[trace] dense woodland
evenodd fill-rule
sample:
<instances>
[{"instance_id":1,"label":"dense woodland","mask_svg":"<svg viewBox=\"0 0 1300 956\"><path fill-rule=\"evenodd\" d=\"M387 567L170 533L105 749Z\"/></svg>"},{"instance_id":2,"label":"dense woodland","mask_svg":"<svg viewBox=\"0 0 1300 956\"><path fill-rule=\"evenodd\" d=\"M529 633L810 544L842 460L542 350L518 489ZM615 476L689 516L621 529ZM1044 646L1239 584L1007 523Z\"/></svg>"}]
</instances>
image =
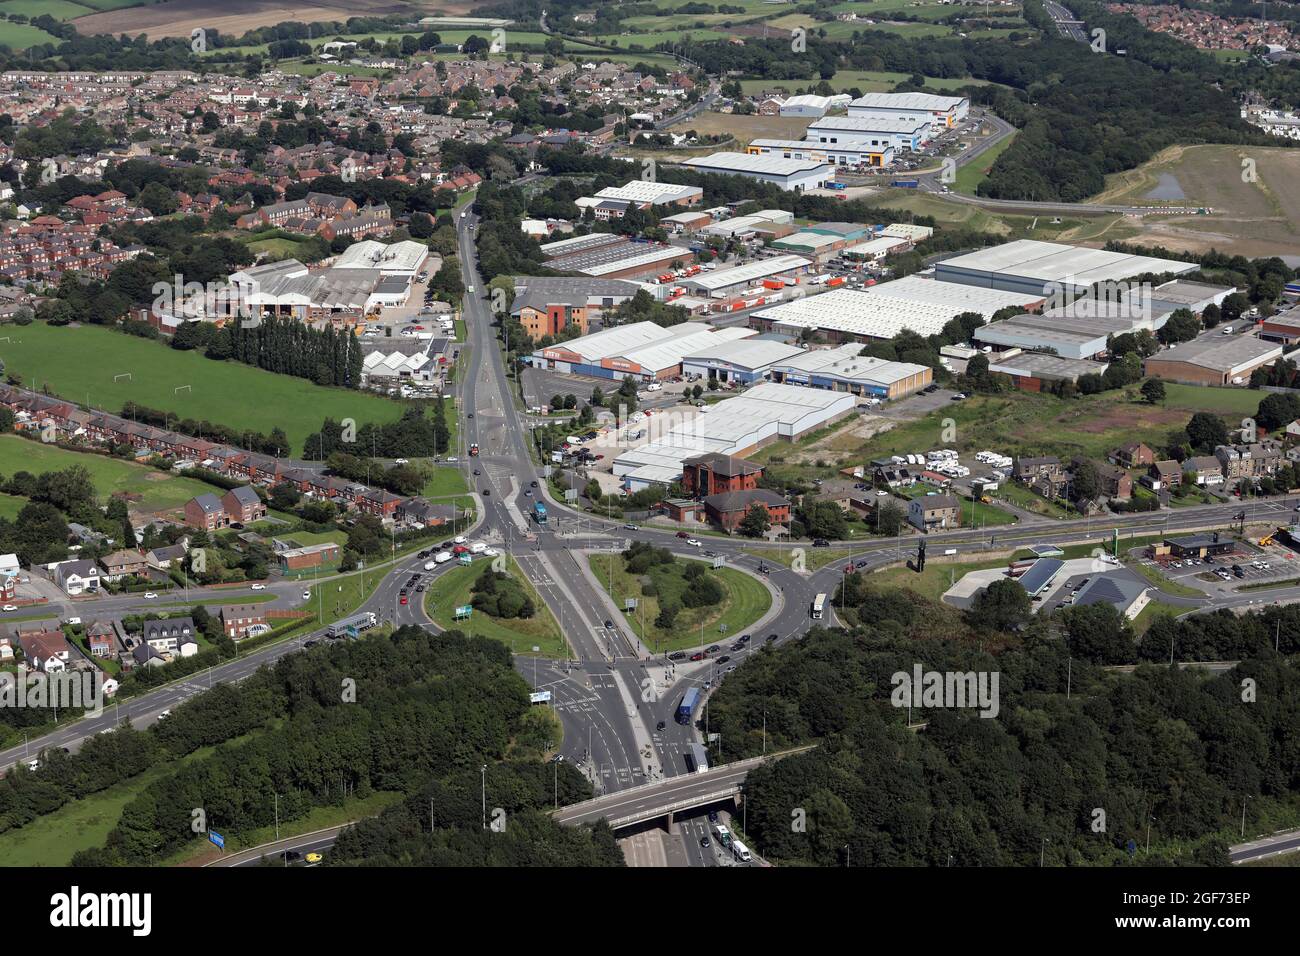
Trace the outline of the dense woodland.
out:
<instances>
[{"instance_id":1,"label":"dense woodland","mask_svg":"<svg viewBox=\"0 0 1300 956\"><path fill-rule=\"evenodd\" d=\"M1040 853L1055 864L1224 864L1227 839L1239 824L1243 797L1249 797L1247 828L1295 814L1300 761L1293 730L1300 722L1300 677L1272 648L1275 635L1283 658L1300 652L1300 612L1289 608L1239 619L1226 612L1153 626L1126 657L1167 661L1171 636L1178 659L1242 659L1240 667L1217 677L1155 664L1128 675L1106 671L1090 661L1115 656L1111 647L1091 645L1106 628L1067 621L994 621L991 609L965 614L931 604L910 591L857 585L847 595L850 630L817 630L780 649L764 649L727 680L709 701L710 729L721 734L727 760L816 741L817 749L764 767L749 778L748 830L764 853L777 861L843 866L846 843L852 865L1011 865L1038 865ZM911 673L917 661L927 670L1000 673L1000 711L990 720L971 710L914 708L912 723L928 722L922 732L906 730L908 711L890 704L893 673ZM1143 854L1147 818L1154 816L1150 856ZM1105 811L1105 830L1095 830L1096 807ZM806 814L806 829L791 827L799 809Z\"/></svg>"},{"instance_id":2,"label":"dense woodland","mask_svg":"<svg viewBox=\"0 0 1300 956\"><path fill-rule=\"evenodd\" d=\"M407 626L391 634L287 656L238 685L219 687L174 710L171 718L144 732L129 730L91 739L78 755L48 752L47 765L33 774L21 768L4 780L0 813L46 812L61 803L60 795L93 792L152 766L167 769L125 808L104 847L78 854L77 865L155 864L195 842L194 809L202 809L208 826L235 836L274 824L277 793L280 825L303 818L310 810L383 791L411 798L341 838L337 857L345 862L395 865L415 861L445 865L622 864L608 832L579 828L562 831L540 810L589 797L589 784L571 767L548 767L538 759L553 743L554 727L547 711L529 708L526 683L511 669L509 651L498 643L453 632L436 635ZM489 808L505 811L505 834L481 832L480 767L486 764ZM214 752L181 765L173 759L215 744Z\"/></svg>"}]
</instances>

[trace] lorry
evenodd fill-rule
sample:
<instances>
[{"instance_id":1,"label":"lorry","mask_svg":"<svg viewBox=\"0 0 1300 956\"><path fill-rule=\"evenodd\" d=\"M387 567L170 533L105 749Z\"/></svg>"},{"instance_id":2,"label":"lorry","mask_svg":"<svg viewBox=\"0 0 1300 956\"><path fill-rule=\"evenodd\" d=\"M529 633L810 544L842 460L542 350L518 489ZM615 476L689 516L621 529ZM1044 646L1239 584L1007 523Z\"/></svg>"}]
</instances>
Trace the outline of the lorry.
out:
<instances>
[{"instance_id":1,"label":"lorry","mask_svg":"<svg viewBox=\"0 0 1300 956\"><path fill-rule=\"evenodd\" d=\"M698 687L690 687L684 694L675 714L675 720L680 724L689 725L692 720L694 711L699 702L700 696L700 691Z\"/></svg>"},{"instance_id":2,"label":"lorry","mask_svg":"<svg viewBox=\"0 0 1300 956\"><path fill-rule=\"evenodd\" d=\"M326 635L331 638L345 636L360 632L375 626L378 622L377 615L373 612L365 611L346 617L329 625L326 630Z\"/></svg>"},{"instance_id":3,"label":"lorry","mask_svg":"<svg viewBox=\"0 0 1300 956\"><path fill-rule=\"evenodd\" d=\"M892 181L890 185L893 187L901 188L916 189L919 187L919 181L915 179L897 179Z\"/></svg>"},{"instance_id":4,"label":"lorry","mask_svg":"<svg viewBox=\"0 0 1300 956\"><path fill-rule=\"evenodd\" d=\"M471 443L469 447L468 454L471 456L479 456L479 447L478 443Z\"/></svg>"},{"instance_id":5,"label":"lorry","mask_svg":"<svg viewBox=\"0 0 1300 956\"><path fill-rule=\"evenodd\" d=\"M547 523L547 510L545 504L541 502L535 502L533 506L533 517L537 524L541 525Z\"/></svg>"}]
</instances>

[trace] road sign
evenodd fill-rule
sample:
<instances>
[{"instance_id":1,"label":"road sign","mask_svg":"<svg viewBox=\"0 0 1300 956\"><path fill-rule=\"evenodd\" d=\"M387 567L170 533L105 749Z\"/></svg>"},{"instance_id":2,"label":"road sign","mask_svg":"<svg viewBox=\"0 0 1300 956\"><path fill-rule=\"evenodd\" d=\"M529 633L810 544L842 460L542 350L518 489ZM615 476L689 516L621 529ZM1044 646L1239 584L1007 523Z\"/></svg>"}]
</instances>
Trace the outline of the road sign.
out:
<instances>
[{"instance_id":1,"label":"road sign","mask_svg":"<svg viewBox=\"0 0 1300 956\"><path fill-rule=\"evenodd\" d=\"M576 489L566 489L564 493L564 499L569 502L576 501L578 497L578 493Z\"/></svg>"},{"instance_id":2,"label":"road sign","mask_svg":"<svg viewBox=\"0 0 1300 956\"><path fill-rule=\"evenodd\" d=\"M725 560L722 556L718 556L713 559L712 566L714 570L722 568L725 564Z\"/></svg>"},{"instance_id":3,"label":"road sign","mask_svg":"<svg viewBox=\"0 0 1300 956\"><path fill-rule=\"evenodd\" d=\"M625 611L629 611L636 610L638 605L637 599L633 598L625 598L624 607Z\"/></svg>"},{"instance_id":4,"label":"road sign","mask_svg":"<svg viewBox=\"0 0 1300 956\"><path fill-rule=\"evenodd\" d=\"M463 605L455 608L454 613L454 620L462 620L470 618L473 610L472 605Z\"/></svg>"},{"instance_id":5,"label":"road sign","mask_svg":"<svg viewBox=\"0 0 1300 956\"><path fill-rule=\"evenodd\" d=\"M209 840L218 847L224 849L224 837L215 831L209 831Z\"/></svg>"}]
</instances>

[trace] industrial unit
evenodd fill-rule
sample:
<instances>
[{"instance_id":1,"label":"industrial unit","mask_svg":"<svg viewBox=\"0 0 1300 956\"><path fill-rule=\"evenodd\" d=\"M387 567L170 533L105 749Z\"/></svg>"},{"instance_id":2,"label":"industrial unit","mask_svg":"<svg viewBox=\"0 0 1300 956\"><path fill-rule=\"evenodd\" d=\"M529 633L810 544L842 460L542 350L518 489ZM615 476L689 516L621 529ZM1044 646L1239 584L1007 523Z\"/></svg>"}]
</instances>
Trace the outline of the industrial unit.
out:
<instances>
[{"instance_id":1,"label":"industrial unit","mask_svg":"<svg viewBox=\"0 0 1300 956\"><path fill-rule=\"evenodd\" d=\"M771 371L773 381L884 399L895 399L918 391L931 383L933 376L932 368L923 365L890 361L878 358L859 355L860 345L848 344L836 348L812 350L774 364Z\"/></svg>"},{"instance_id":2,"label":"industrial unit","mask_svg":"<svg viewBox=\"0 0 1300 956\"><path fill-rule=\"evenodd\" d=\"M684 460L709 453L742 457L779 439L794 440L854 412L856 399L849 394L782 384L764 383L755 386L740 396L717 403L705 414L676 426L659 440L622 452L613 463L613 474L623 479L625 487L632 491L654 484L669 484L682 478Z\"/></svg>"},{"instance_id":3,"label":"industrial unit","mask_svg":"<svg viewBox=\"0 0 1300 956\"><path fill-rule=\"evenodd\" d=\"M794 276L807 269L812 263L806 258L794 255L782 255L757 260L729 269L721 269L682 279L679 284L698 293L712 297L724 297L744 289L762 280L785 275Z\"/></svg>"},{"instance_id":4,"label":"industrial unit","mask_svg":"<svg viewBox=\"0 0 1300 956\"><path fill-rule=\"evenodd\" d=\"M1042 315L1023 314L989 324L975 331L973 337L976 342L993 346L1001 350L1013 348L1042 351L1050 348L1061 357L1079 360L1091 358L1106 351L1110 337L1142 329L1141 323L1131 319L1121 318L1073 316L1069 317L1046 313Z\"/></svg>"},{"instance_id":5,"label":"industrial unit","mask_svg":"<svg viewBox=\"0 0 1300 956\"><path fill-rule=\"evenodd\" d=\"M656 274L693 260L694 255L689 249L615 236L615 241L584 247L548 260L546 266L557 271L576 272L595 278L613 279L639 277Z\"/></svg>"},{"instance_id":6,"label":"industrial unit","mask_svg":"<svg viewBox=\"0 0 1300 956\"><path fill-rule=\"evenodd\" d=\"M853 97L847 94L837 94L830 96L825 96L814 94L801 94L788 97L782 102L779 111L782 117L822 117L831 109L846 107Z\"/></svg>"},{"instance_id":7,"label":"industrial unit","mask_svg":"<svg viewBox=\"0 0 1300 956\"><path fill-rule=\"evenodd\" d=\"M751 141L745 149L750 155L771 156L851 167L885 167L894 164L896 146L886 138L873 141L868 138L860 142L845 142L834 146L810 140L793 140L760 138Z\"/></svg>"},{"instance_id":8,"label":"industrial unit","mask_svg":"<svg viewBox=\"0 0 1300 956\"><path fill-rule=\"evenodd\" d=\"M798 334L806 328L817 329L831 339L841 341L861 341L892 338L905 328L924 336L938 333L949 320L964 312L979 312L986 320L999 310L1011 306L1028 310L1042 306L1044 297L994 290L982 290L910 276L861 290L840 289L760 310L751 316L751 324L765 331Z\"/></svg>"},{"instance_id":9,"label":"industrial unit","mask_svg":"<svg viewBox=\"0 0 1300 956\"><path fill-rule=\"evenodd\" d=\"M716 379L721 382L733 382L748 384L767 378L773 365L803 354L804 348L771 339L756 337L750 339L714 344L682 359L682 370L684 374Z\"/></svg>"},{"instance_id":10,"label":"industrial unit","mask_svg":"<svg viewBox=\"0 0 1300 956\"><path fill-rule=\"evenodd\" d=\"M1207 385L1245 384L1254 370L1269 364L1281 357L1284 348L1279 344L1268 342L1246 335L1215 339L1201 339L1180 344L1176 349L1165 349L1146 359L1144 363L1145 374L1176 382Z\"/></svg>"},{"instance_id":11,"label":"industrial unit","mask_svg":"<svg viewBox=\"0 0 1300 956\"><path fill-rule=\"evenodd\" d=\"M1108 363L1078 360L1040 352L1012 352L990 361L989 372L1009 375L1016 387L1026 391L1040 391L1058 381L1068 381L1075 384L1082 375L1105 373Z\"/></svg>"},{"instance_id":12,"label":"industrial unit","mask_svg":"<svg viewBox=\"0 0 1300 956\"><path fill-rule=\"evenodd\" d=\"M929 139L931 120L929 116L919 113L913 116L897 115L828 117L809 125L805 139L839 156L846 150L866 147L904 151L917 151Z\"/></svg>"},{"instance_id":13,"label":"industrial unit","mask_svg":"<svg viewBox=\"0 0 1300 956\"><path fill-rule=\"evenodd\" d=\"M515 276L514 281L515 295L510 314L519 321L533 339L557 334L574 324L585 334L593 312L614 307L631 299L640 288L636 283L615 279Z\"/></svg>"},{"instance_id":14,"label":"industrial unit","mask_svg":"<svg viewBox=\"0 0 1300 956\"><path fill-rule=\"evenodd\" d=\"M784 191L802 191L823 186L834 179L834 167L829 164L806 160L785 159L772 156L759 156L742 153L722 151L703 157L685 159L683 164L701 172L728 175L736 175L776 184Z\"/></svg>"},{"instance_id":15,"label":"industrial unit","mask_svg":"<svg viewBox=\"0 0 1300 956\"><path fill-rule=\"evenodd\" d=\"M756 334L753 330L742 328L718 328L702 323L689 322L665 328L648 320L607 329L537 350L525 360L533 367L604 378L621 379L629 375L647 382L681 375L683 358L714 346L752 337Z\"/></svg>"},{"instance_id":16,"label":"industrial unit","mask_svg":"<svg viewBox=\"0 0 1300 956\"><path fill-rule=\"evenodd\" d=\"M969 100L964 97L943 96L916 92L901 93L868 93L850 102L847 109L849 117L874 116L907 116L922 114L928 116L932 126L936 128L952 128L965 120L969 111Z\"/></svg>"},{"instance_id":17,"label":"industrial unit","mask_svg":"<svg viewBox=\"0 0 1300 956\"><path fill-rule=\"evenodd\" d=\"M1180 274L1198 270L1196 263L1164 259L1023 239L947 259L936 264L935 277L942 281L989 289L999 289L1028 294L1082 296L1098 283L1123 281L1145 274Z\"/></svg>"}]
</instances>

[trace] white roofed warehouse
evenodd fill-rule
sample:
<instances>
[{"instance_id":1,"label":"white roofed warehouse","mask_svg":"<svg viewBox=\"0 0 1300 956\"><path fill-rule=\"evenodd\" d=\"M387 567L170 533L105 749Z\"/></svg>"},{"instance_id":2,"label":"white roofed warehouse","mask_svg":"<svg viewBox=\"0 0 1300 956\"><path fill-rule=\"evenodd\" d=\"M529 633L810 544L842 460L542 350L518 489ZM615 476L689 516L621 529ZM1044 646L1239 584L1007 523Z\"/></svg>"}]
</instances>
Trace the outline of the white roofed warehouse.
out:
<instances>
[{"instance_id":1,"label":"white roofed warehouse","mask_svg":"<svg viewBox=\"0 0 1300 956\"><path fill-rule=\"evenodd\" d=\"M750 324L763 330L795 335L806 329L816 329L833 341L864 341L890 339L906 328L926 337L939 333L947 322L963 312L976 312L988 319L1000 309L1011 306L1027 310L1041 308L1045 297L992 290L984 290L911 276L860 290L839 289L757 311L750 318Z\"/></svg>"},{"instance_id":2,"label":"white roofed warehouse","mask_svg":"<svg viewBox=\"0 0 1300 956\"><path fill-rule=\"evenodd\" d=\"M851 343L834 348L813 350L775 363L771 369L772 381L883 399L896 399L920 390L931 383L934 371L927 366L858 355L861 345Z\"/></svg>"},{"instance_id":3,"label":"white roofed warehouse","mask_svg":"<svg viewBox=\"0 0 1300 956\"><path fill-rule=\"evenodd\" d=\"M829 164L810 160L786 159L774 156L762 156L723 151L706 156L683 160L683 164L700 172L727 175L737 175L773 183L786 191L801 191L821 187L835 179L835 168Z\"/></svg>"},{"instance_id":4,"label":"white roofed warehouse","mask_svg":"<svg viewBox=\"0 0 1300 956\"><path fill-rule=\"evenodd\" d=\"M1081 296L1098 284L1124 281L1146 274L1180 274L1196 271L1199 267L1196 263L1165 259L1023 239L947 259L936 264L934 277L942 281L989 289L998 289L1028 294Z\"/></svg>"},{"instance_id":5,"label":"white roofed warehouse","mask_svg":"<svg viewBox=\"0 0 1300 956\"><path fill-rule=\"evenodd\" d=\"M794 440L854 412L856 398L849 394L774 383L762 383L753 387L740 396L717 403L707 413L675 426L665 435L647 444L624 451L613 462L613 474L623 479L625 487L633 491L655 484L668 484L681 479L684 459L710 453L743 457L757 449L780 439Z\"/></svg>"},{"instance_id":6,"label":"white roofed warehouse","mask_svg":"<svg viewBox=\"0 0 1300 956\"><path fill-rule=\"evenodd\" d=\"M665 328L647 320L607 329L537 350L525 360L535 368L543 368L565 373L620 380L630 375L643 381L671 378L681 374L683 358L697 352L755 336L755 330L742 328L716 328L705 323L691 322Z\"/></svg>"},{"instance_id":7,"label":"white roofed warehouse","mask_svg":"<svg viewBox=\"0 0 1300 956\"><path fill-rule=\"evenodd\" d=\"M969 102L965 97L946 96L915 92L900 93L868 93L850 102L847 108L848 116L881 116L927 114L931 119L932 125L937 128L951 128L966 120L969 110Z\"/></svg>"},{"instance_id":8,"label":"white roofed warehouse","mask_svg":"<svg viewBox=\"0 0 1300 956\"><path fill-rule=\"evenodd\" d=\"M757 337L749 339L712 344L683 359L682 370L685 375L716 379L721 382L733 382L749 384L766 378L773 365L802 354L805 349L778 341Z\"/></svg>"}]
</instances>

